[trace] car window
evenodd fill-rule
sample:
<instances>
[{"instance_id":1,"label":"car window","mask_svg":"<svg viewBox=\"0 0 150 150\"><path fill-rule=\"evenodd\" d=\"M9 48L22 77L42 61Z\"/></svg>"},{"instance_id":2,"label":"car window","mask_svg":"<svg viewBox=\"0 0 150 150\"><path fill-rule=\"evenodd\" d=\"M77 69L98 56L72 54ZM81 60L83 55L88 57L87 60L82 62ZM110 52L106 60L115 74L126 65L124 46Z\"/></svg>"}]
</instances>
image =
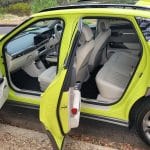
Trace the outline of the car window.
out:
<instances>
[{"instance_id":1,"label":"car window","mask_svg":"<svg viewBox=\"0 0 150 150\"><path fill-rule=\"evenodd\" d=\"M90 27L96 27L97 25L97 19L85 19L84 18L83 23L88 25Z\"/></svg>"},{"instance_id":2,"label":"car window","mask_svg":"<svg viewBox=\"0 0 150 150\"><path fill-rule=\"evenodd\" d=\"M137 21L142 32L144 36L147 41L150 41L150 19L138 17L137 20Z\"/></svg>"},{"instance_id":3,"label":"car window","mask_svg":"<svg viewBox=\"0 0 150 150\"><path fill-rule=\"evenodd\" d=\"M58 48L58 45L61 35L63 28L63 22L60 20L44 20L34 23L22 31L11 39L7 44L5 48L7 53L12 56L16 55L22 52L26 52L30 49L36 49L40 47L38 46L45 46L48 48L52 48L56 46L56 44Z\"/></svg>"}]
</instances>

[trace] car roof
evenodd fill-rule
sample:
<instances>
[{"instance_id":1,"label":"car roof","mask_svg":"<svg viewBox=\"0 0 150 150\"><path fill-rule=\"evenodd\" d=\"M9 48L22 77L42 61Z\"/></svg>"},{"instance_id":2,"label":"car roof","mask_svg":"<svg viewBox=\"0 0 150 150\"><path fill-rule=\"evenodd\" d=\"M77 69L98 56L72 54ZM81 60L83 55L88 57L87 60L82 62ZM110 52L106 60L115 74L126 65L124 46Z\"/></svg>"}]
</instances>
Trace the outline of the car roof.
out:
<instances>
[{"instance_id":1,"label":"car roof","mask_svg":"<svg viewBox=\"0 0 150 150\"><path fill-rule=\"evenodd\" d=\"M150 7L134 5L126 4L102 4L98 2L95 2L88 1L84 2L80 2L68 5L64 5L55 7L48 8L41 11L39 12L43 12L57 10L73 9L79 9L90 8L88 9L93 8L117 8L128 9L132 9L143 10L150 11Z\"/></svg>"}]
</instances>

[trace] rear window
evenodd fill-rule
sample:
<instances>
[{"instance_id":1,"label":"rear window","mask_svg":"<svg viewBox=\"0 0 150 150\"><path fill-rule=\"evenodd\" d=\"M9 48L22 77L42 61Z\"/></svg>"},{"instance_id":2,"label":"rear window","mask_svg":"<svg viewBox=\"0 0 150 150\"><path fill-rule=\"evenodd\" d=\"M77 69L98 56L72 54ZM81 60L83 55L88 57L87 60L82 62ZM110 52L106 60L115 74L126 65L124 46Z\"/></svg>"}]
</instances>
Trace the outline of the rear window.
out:
<instances>
[{"instance_id":1,"label":"rear window","mask_svg":"<svg viewBox=\"0 0 150 150\"><path fill-rule=\"evenodd\" d=\"M137 20L137 21L139 25L146 40L150 42L150 19L138 17Z\"/></svg>"}]
</instances>

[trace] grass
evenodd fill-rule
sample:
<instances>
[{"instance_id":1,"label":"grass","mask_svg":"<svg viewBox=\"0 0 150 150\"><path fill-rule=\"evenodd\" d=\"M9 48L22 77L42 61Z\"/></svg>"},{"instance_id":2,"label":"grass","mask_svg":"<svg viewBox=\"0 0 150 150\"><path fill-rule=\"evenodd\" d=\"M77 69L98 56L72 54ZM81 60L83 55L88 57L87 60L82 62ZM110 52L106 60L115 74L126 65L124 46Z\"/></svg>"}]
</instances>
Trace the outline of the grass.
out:
<instances>
[{"instance_id":1,"label":"grass","mask_svg":"<svg viewBox=\"0 0 150 150\"><path fill-rule=\"evenodd\" d=\"M55 0L33 0L31 3L31 7L32 13L35 13L41 11L43 9L44 9L58 5L57 1Z\"/></svg>"},{"instance_id":2,"label":"grass","mask_svg":"<svg viewBox=\"0 0 150 150\"><path fill-rule=\"evenodd\" d=\"M19 16L26 16L31 14L34 13L41 11L43 9L59 5L60 4L65 4L63 3L68 1L66 0L31 0L33 1L26 3L28 2L20 2L13 4L8 5L7 7L0 7L0 18L2 18L5 14L9 13ZM139 0L95 0L100 2L103 3L119 3L117 4L121 3L128 4L133 4ZM70 0L70 2L73 2L78 0Z\"/></svg>"}]
</instances>

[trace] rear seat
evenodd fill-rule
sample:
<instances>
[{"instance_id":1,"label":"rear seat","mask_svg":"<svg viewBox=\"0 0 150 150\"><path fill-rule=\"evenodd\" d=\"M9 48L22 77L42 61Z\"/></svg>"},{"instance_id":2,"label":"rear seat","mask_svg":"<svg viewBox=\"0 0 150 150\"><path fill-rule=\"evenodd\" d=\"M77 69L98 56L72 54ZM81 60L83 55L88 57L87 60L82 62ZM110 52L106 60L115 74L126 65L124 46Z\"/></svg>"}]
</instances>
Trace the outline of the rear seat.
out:
<instances>
[{"instance_id":1,"label":"rear seat","mask_svg":"<svg viewBox=\"0 0 150 150\"><path fill-rule=\"evenodd\" d=\"M127 66L131 66L135 67L139 59L137 55L135 55L125 52L118 52L114 54L113 54L108 61L110 63L114 62L118 64L121 64L119 63L126 65Z\"/></svg>"},{"instance_id":2,"label":"rear seat","mask_svg":"<svg viewBox=\"0 0 150 150\"><path fill-rule=\"evenodd\" d=\"M128 53L122 52L118 52L114 54L113 54L96 76L96 82L100 95L105 98L110 100L112 99L113 101L119 99L122 95L133 73L137 63L138 63L139 58L138 57Z\"/></svg>"}]
</instances>

